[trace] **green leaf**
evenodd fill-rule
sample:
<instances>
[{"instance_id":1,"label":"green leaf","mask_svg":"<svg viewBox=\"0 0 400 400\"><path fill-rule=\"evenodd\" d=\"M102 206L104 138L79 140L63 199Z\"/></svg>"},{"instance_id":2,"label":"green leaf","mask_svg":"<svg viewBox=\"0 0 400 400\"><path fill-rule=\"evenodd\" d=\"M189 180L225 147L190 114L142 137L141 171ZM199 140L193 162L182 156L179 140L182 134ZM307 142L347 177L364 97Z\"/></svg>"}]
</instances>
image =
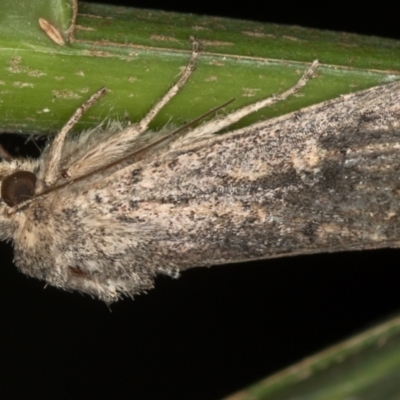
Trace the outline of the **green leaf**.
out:
<instances>
[{"instance_id":1,"label":"green leaf","mask_svg":"<svg viewBox=\"0 0 400 400\"><path fill-rule=\"evenodd\" d=\"M75 2L68 0L6 0L0 15L0 35L2 39L0 51L0 67L3 72L0 82L0 99L1 131L29 133L46 133L58 130L78 106L100 87L106 86L110 93L87 113L77 129L90 127L108 118L139 120L156 100L171 86L188 60L191 51L188 39L192 34L202 43L203 53L192 77L181 93L166 106L154 122L154 127L159 128L168 122L180 124L192 119L232 98L237 99L226 111L284 90L293 85L309 63L318 58L322 64L312 82L296 97L247 118L240 125L285 113L353 91L392 81L399 78L400 60L397 56L400 44L392 40L254 22L81 3L74 21ZM65 37L66 45L61 46L52 41L39 26L39 17L48 21Z\"/></svg>"}]
</instances>

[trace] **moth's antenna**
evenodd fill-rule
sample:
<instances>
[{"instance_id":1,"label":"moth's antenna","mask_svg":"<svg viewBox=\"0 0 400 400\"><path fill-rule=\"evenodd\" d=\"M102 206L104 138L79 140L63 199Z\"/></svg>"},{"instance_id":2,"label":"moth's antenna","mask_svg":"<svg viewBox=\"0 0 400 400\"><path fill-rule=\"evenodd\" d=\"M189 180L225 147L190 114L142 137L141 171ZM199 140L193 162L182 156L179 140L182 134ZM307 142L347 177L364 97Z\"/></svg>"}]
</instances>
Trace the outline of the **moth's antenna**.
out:
<instances>
[{"instance_id":1,"label":"moth's antenna","mask_svg":"<svg viewBox=\"0 0 400 400\"><path fill-rule=\"evenodd\" d=\"M140 149L118 161L119 162L124 159L128 159L133 156L137 156L153 148L159 144L169 140L173 137L178 135L180 133L208 116L213 113L214 113L232 103L235 99L233 98L225 103L211 110L191 121L179 128L169 134L150 144L141 149ZM144 158L142 157L137 159ZM103 168L107 168L107 166Z\"/></svg>"},{"instance_id":2,"label":"moth's antenna","mask_svg":"<svg viewBox=\"0 0 400 400\"><path fill-rule=\"evenodd\" d=\"M225 103L205 113L167 135L144 147L130 154L107 165L90 172L86 174L70 180L61 184L57 186L46 189L41 192L36 194L34 197L35 198L39 197L48 193L66 186L74 182L80 181L85 179L99 172L104 171L131 158L135 157L138 160L142 159L146 152L160 144L170 139L211 114L214 113L232 103L235 99L233 98ZM27 203L25 201L24 205Z\"/></svg>"}]
</instances>

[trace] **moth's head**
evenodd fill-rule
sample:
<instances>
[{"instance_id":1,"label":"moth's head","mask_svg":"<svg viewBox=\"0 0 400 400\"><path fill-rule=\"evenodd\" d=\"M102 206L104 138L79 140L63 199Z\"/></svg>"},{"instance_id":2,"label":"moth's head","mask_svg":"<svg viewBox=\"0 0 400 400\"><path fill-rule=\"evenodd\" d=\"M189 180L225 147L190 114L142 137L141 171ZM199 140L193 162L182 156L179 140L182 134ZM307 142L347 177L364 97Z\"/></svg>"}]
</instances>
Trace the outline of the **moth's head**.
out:
<instances>
[{"instance_id":1,"label":"moth's head","mask_svg":"<svg viewBox=\"0 0 400 400\"><path fill-rule=\"evenodd\" d=\"M0 238L5 239L12 237L12 233L15 228L15 222L11 212L13 208L32 198L35 194L36 180L35 166L36 162L31 160L14 160L10 161L0 161Z\"/></svg>"},{"instance_id":2,"label":"moth's head","mask_svg":"<svg viewBox=\"0 0 400 400\"><path fill-rule=\"evenodd\" d=\"M34 172L28 171L19 170L8 175L2 180L1 187L1 198L9 207L13 207L22 203L25 201L30 199L34 196L37 178Z\"/></svg>"}]
</instances>

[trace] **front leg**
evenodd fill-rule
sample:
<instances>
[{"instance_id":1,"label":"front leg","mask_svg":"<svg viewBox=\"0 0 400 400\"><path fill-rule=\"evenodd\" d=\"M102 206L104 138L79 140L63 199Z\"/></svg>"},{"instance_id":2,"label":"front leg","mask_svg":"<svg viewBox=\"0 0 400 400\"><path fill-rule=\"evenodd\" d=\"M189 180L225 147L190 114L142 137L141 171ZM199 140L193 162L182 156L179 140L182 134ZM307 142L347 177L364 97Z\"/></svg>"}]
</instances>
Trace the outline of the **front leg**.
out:
<instances>
[{"instance_id":1,"label":"front leg","mask_svg":"<svg viewBox=\"0 0 400 400\"><path fill-rule=\"evenodd\" d=\"M46 188L52 186L59 177L60 173L59 168L60 161L65 140L67 134L76 124L86 111L106 93L106 88L103 87L94 94L78 108L54 139L50 146L47 157L47 161L45 167L43 180L38 183L36 191L40 193L42 191Z\"/></svg>"}]
</instances>

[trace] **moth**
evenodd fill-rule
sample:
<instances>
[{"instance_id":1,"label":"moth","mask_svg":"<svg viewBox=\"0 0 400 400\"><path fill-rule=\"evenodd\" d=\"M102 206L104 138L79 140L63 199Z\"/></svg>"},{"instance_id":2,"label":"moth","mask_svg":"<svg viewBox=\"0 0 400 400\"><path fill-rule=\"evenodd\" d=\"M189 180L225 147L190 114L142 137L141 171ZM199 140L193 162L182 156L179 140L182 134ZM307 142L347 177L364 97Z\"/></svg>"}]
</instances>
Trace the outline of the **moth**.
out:
<instances>
[{"instance_id":1,"label":"moth","mask_svg":"<svg viewBox=\"0 0 400 400\"><path fill-rule=\"evenodd\" d=\"M220 135L214 134L251 113L285 99L299 91L315 73L317 62L313 63L294 86L280 94L192 127L158 137L147 133L149 123L159 111L180 89L191 75L199 52L195 45L189 63L177 82L153 107L140 122L122 129L117 123L82 133L78 138L67 135L85 111L106 92L104 88L93 95L73 115L37 160L17 159L0 162L1 195L0 208L0 239L12 241L15 255L14 262L20 271L62 289L83 292L110 303L124 296L133 296L152 288L156 274L175 276L189 268L296 254L398 245L398 231L400 180L388 171L400 168L399 120L400 86L398 82L350 94L289 114ZM378 219L389 221L386 225L375 226Z\"/></svg>"}]
</instances>

